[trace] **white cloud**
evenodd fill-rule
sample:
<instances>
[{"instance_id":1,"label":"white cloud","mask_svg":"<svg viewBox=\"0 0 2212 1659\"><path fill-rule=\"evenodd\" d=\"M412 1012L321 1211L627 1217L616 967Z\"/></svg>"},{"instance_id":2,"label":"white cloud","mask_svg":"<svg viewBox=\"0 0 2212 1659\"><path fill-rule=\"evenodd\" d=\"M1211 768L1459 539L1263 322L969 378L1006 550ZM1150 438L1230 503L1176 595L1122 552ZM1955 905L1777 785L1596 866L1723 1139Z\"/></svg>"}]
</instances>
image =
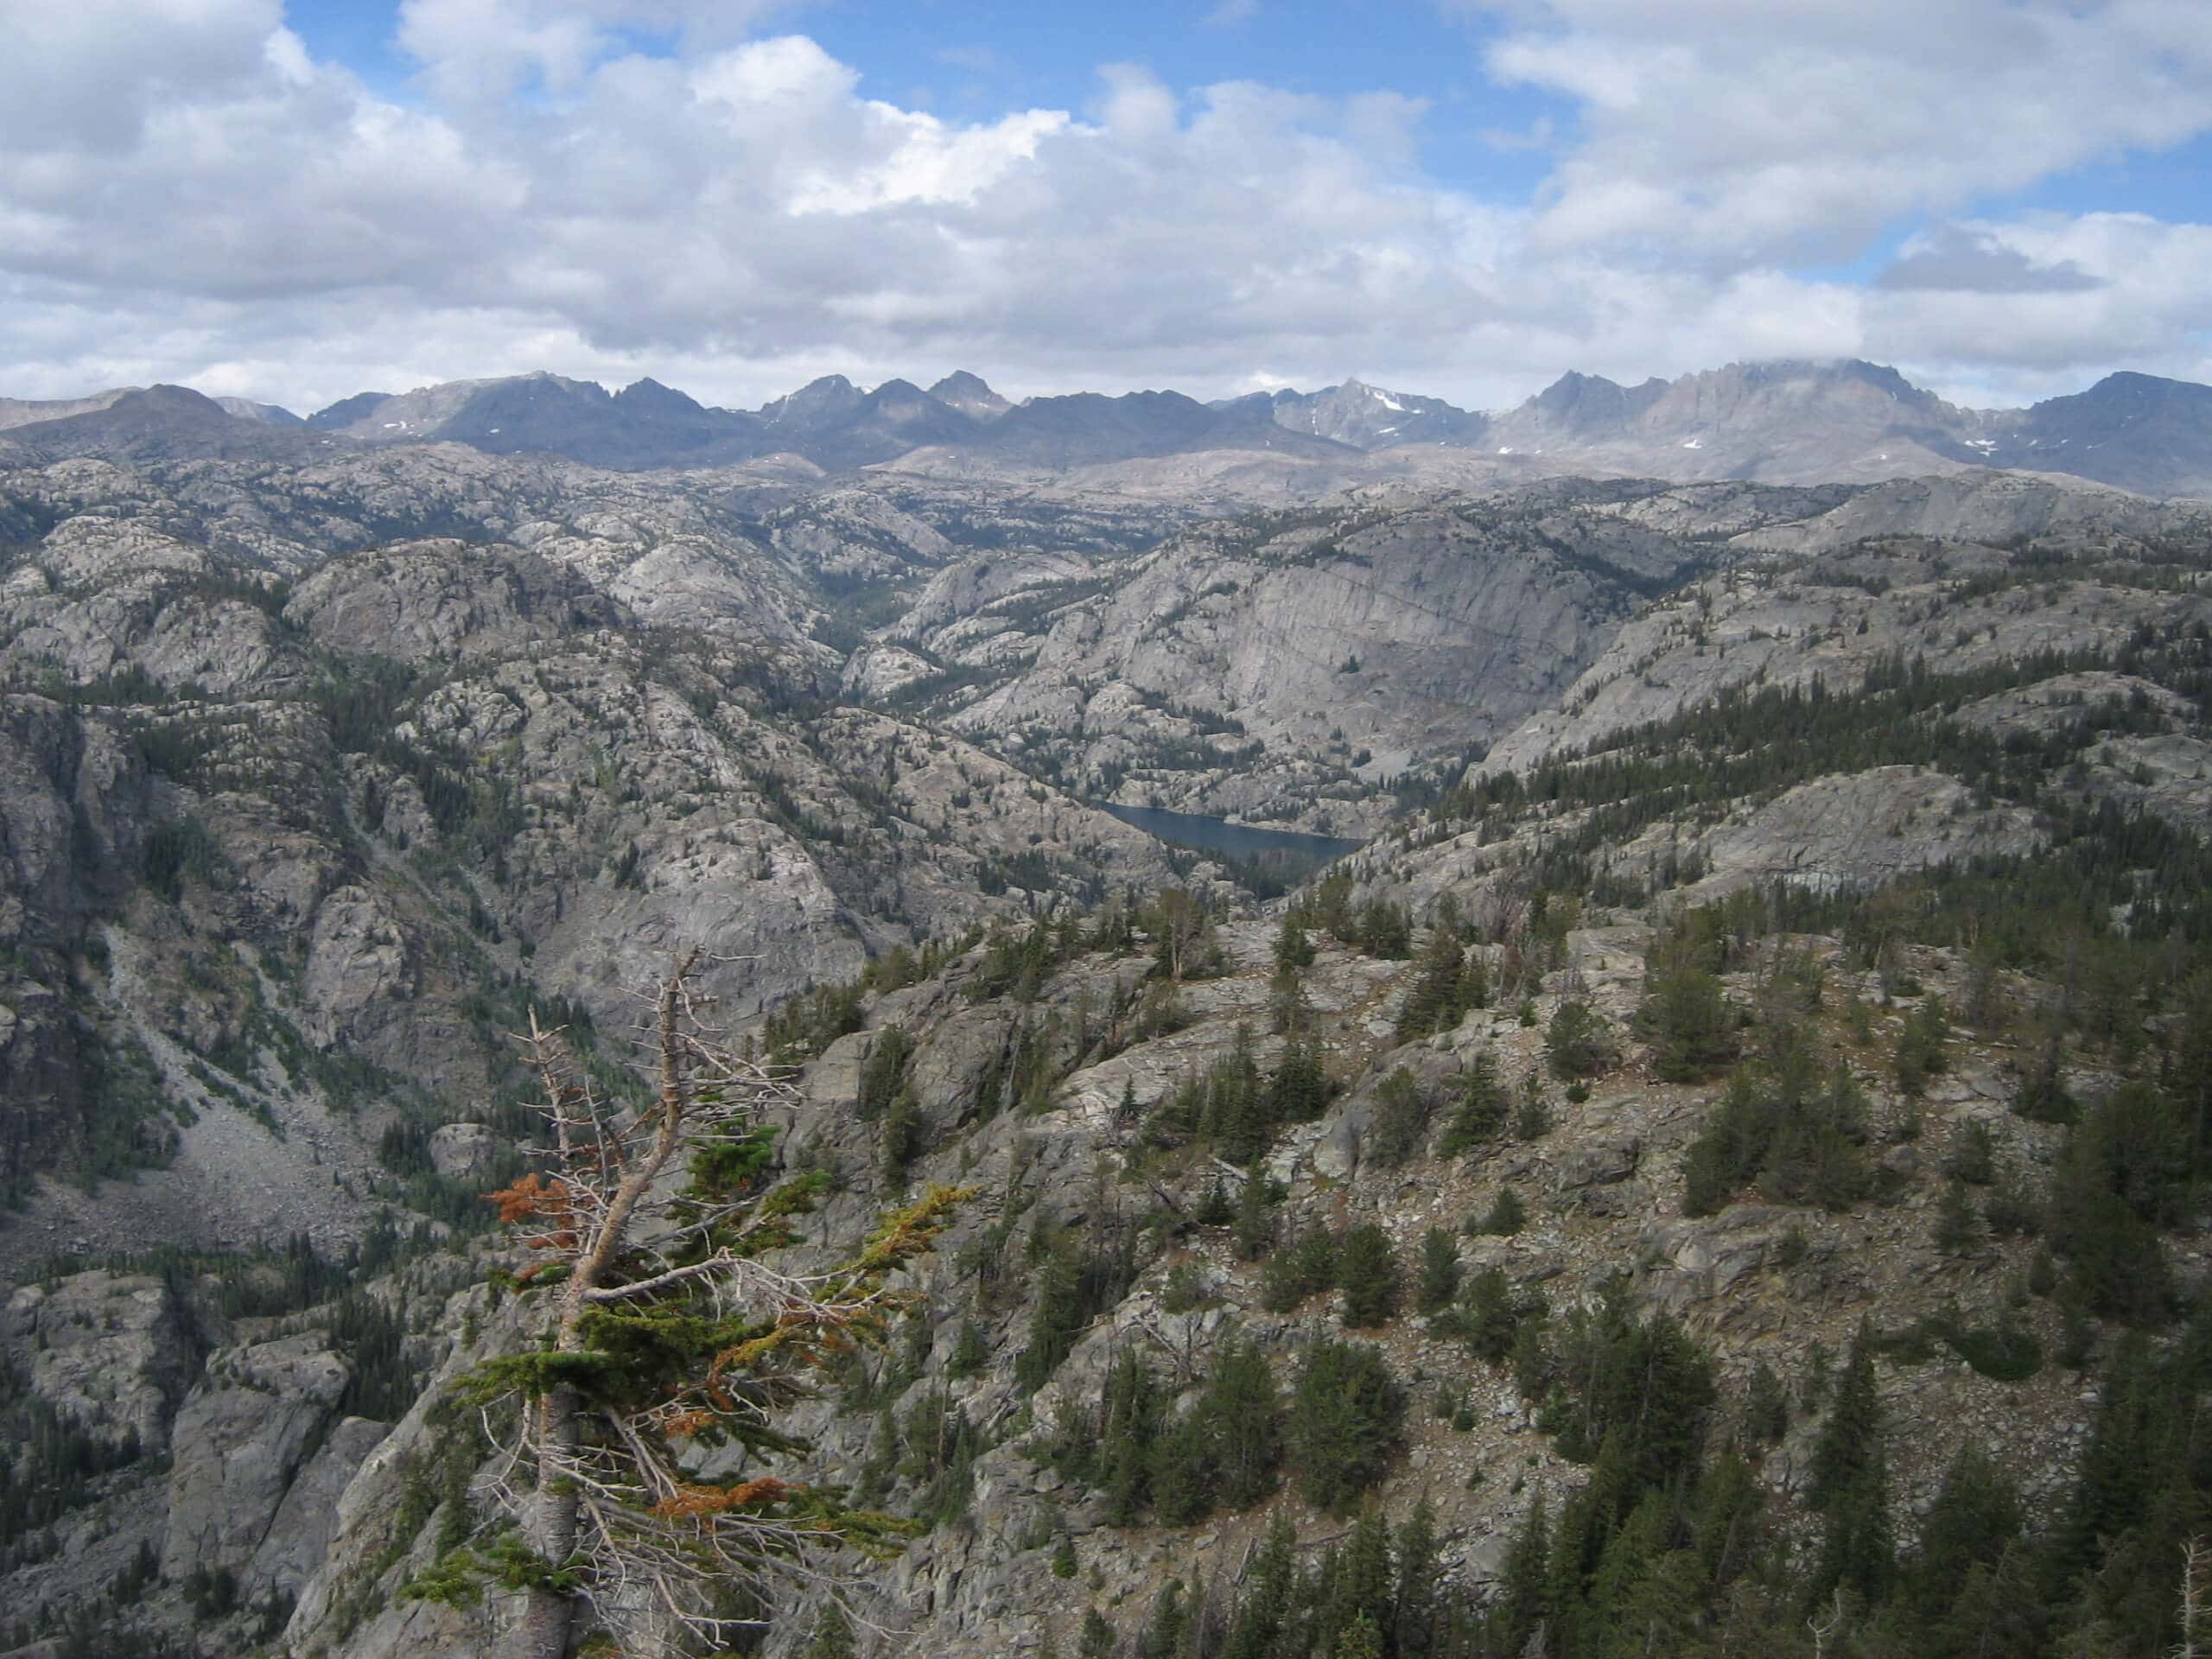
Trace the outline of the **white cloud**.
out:
<instances>
[{"instance_id":1,"label":"white cloud","mask_svg":"<svg viewBox=\"0 0 2212 1659\"><path fill-rule=\"evenodd\" d=\"M1497 72L1580 99L1581 114L1503 142L1567 147L1539 200L1495 202L1443 185L1422 168L1422 105L1390 91L1328 99L1244 81L1183 92L1140 66L1106 67L1092 104L960 123L867 95L857 73L804 35L735 36L768 9L678 0L407 0L400 37L422 73L404 103L308 54L272 0L87 0L67 10L0 0L0 16L29 44L0 66L0 392L38 397L162 378L311 407L354 391L540 367L621 381L647 372L715 401L756 403L827 371L868 380L975 367L1013 393L1172 385L1205 395L1361 375L1478 404L1510 401L1568 366L1634 378L1751 356L1869 353L2004 397L2121 364L2178 372L2202 364L2208 230L2120 216L1965 220L1907 249L1895 283L1871 289L1787 275L1795 252L1861 239L1906 207L1966 202L2035 170L2188 129L2208 95L2196 10L2142 3L2082 14L1961 0L1836 7L1713 0L1675 9L1672 38L1631 0L1558 0L1512 12L1491 55ZM2051 134L2000 99L2056 100Z\"/></svg>"},{"instance_id":2,"label":"white cloud","mask_svg":"<svg viewBox=\"0 0 2212 1659\"><path fill-rule=\"evenodd\" d=\"M1632 0L1546 0L1511 7L1486 59L1497 79L1564 94L1581 105L1583 137L1562 157L1537 235L1564 246L1634 239L1757 258L1850 250L1904 213L1949 211L2129 148L2170 147L2212 125L2212 8L2169 0L1690 0L1660 7Z\"/></svg>"}]
</instances>

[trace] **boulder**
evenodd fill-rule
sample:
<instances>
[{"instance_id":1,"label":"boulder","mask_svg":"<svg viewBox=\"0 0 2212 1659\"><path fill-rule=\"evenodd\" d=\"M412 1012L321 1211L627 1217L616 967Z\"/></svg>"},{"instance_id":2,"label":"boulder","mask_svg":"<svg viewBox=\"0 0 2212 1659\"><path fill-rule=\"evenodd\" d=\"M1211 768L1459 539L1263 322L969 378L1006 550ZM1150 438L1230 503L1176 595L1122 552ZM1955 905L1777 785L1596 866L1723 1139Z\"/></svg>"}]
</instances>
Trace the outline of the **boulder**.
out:
<instances>
[{"instance_id":1,"label":"boulder","mask_svg":"<svg viewBox=\"0 0 2212 1659\"><path fill-rule=\"evenodd\" d=\"M1554 1165L1554 1180L1558 1192L1567 1192L1626 1180L1637 1172L1643 1147L1639 1137L1630 1135L1591 1142L1573 1147L1561 1155Z\"/></svg>"}]
</instances>

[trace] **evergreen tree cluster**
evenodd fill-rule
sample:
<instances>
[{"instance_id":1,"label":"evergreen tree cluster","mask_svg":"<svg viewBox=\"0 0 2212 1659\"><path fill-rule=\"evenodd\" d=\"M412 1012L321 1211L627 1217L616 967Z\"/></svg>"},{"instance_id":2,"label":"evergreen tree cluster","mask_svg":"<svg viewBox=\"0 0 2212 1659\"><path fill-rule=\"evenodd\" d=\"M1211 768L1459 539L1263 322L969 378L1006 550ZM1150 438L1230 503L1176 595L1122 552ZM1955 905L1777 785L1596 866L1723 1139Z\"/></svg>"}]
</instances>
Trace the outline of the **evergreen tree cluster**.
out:
<instances>
[{"instance_id":1,"label":"evergreen tree cluster","mask_svg":"<svg viewBox=\"0 0 2212 1659\"><path fill-rule=\"evenodd\" d=\"M1684 1159L1686 1216L1708 1216L1726 1205L1753 1180L1773 1202L1844 1209L1866 1195L1872 1183L1865 1098L1847 1063L1839 1061L1822 1076L1818 1057L1801 1033L1790 1028L1777 1056L1739 1066L1720 1100L1711 1109Z\"/></svg>"},{"instance_id":2,"label":"evergreen tree cluster","mask_svg":"<svg viewBox=\"0 0 2212 1659\"><path fill-rule=\"evenodd\" d=\"M1375 1223L1364 1223L1338 1232L1316 1216L1286 1245L1269 1256L1261 1287L1262 1305L1271 1312L1289 1313L1312 1296L1332 1290L1343 1291L1342 1319L1347 1328L1384 1324L1396 1313L1402 1295L1403 1275L1397 1255L1387 1232Z\"/></svg>"},{"instance_id":3,"label":"evergreen tree cluster","mask_svg":"<svg viewBox=\"0 0 2212 1659\"><path fill-rule=\"evenodd\" d=\"M1231 1338L1218 1348L1194 1397L1182 1409L1137 1350L1123 1350L1105 1376L1095 1409L1067 1411L1057 1425L1049 1459L1064 1475L1104 1492L1113 1523L1126 1526L1149 1518L1171 1526L1195 1523L1219 1507L1246 1509L1273 1494L1283 1454L1284 1414L1274 1371L1257 1343Z\"/></svg>"},{"instance_id":4,"label":"evergreen tree cluster","mask_svg":"<svg viewBox=\"0 0 2212 1659\"><path fill-rule=\"evenodd\" d=\"M1440 923L1434 926L1419 959L1415 979L1399 1015L1395 1034L1400 1042L1414 1040L1439 1031L1449 1031L1459 1026L1469 1012L1490 1006L1491 988L1486 960L1482 948L1466 949L1455 929Z\"/></svg>"},{"instance_id":5,"label":"evergreen tree cluster","mask_svg":"<svg viewBox=\"0 0 2212 1659\"><path fill-rule=\"evenodd\" d=\"M1172 1147L1192 1142L1211 1147L1233 1164L1249 1165L1265 1151L1277 1129L1285 1124L1311 1121L1325 1109L1332 1092L1318 1043L1294 1039L1273 1071L1263 1076L1254 1056L1249 1028L1240 1025L1230 1053L1185 1081L1154 1107L1145 1122L1147 1137L1158 1147Z\"/></svg>"}]
</instances>

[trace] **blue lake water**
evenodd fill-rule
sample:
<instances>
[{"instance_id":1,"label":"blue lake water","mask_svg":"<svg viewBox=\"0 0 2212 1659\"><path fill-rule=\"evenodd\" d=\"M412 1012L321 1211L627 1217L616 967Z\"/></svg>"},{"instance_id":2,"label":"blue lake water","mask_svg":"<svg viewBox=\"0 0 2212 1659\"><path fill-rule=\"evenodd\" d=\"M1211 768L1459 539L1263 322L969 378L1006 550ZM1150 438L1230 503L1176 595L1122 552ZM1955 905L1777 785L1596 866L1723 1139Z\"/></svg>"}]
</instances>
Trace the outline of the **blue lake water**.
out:
<instances>
[{"instance_id":1,"label":"blue lake water","mask_svg":"<svg viewBox=\"0 0 2212 1659\"><path fill-rule=\"evenodd\" d=\"M1283 858L1319 865L1349 854L1364 844L1361 841L1253 827L1217 817L1154 809L1103 804L1103 810L1126 823L1165 842L1223 853L1239 859Z\"/></svg>"}]
</instances>

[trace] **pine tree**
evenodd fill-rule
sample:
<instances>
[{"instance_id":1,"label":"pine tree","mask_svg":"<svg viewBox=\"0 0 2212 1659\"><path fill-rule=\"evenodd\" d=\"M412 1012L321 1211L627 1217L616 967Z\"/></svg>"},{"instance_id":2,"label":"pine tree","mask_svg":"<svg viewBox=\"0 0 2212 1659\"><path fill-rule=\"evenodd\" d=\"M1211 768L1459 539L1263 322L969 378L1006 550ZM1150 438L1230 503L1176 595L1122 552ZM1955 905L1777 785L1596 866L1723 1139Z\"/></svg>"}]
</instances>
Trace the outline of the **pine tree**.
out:
<instances>
[{"instance_id":1,"label":"pine tree","mask_svg":"<svg viewBox=\"0 0 2212 1659\"><path fill-rule=\"evenodd\" d=\"M1400 1042L1415 1040L1436 1031L1455 1028L1466 1010L1459 1001L1463 973L1462 948L1454 932L1440 925L1433 930L1421 957L1420 966L1398 1019L1395 1035Z\"/></svg>"},{"instance_id":2,"label":"pine tree","mask_svg":"<svg viewBox=\"0 0 2212 1659\"><path fill-rule=\"evenodd\" d=\"M1428 1125L1432 1101L1407 1067L1396 1067L1375 1090L1373 1113L1363 1150L1365 1159L1386 1169L1402 1165L1418 1152Z\"/></svg>"},{"instance_id":3,"label":"pine tree","mask_svg":"<svg viewBox=\"0 0 2212 1659\"><path fill-rule=\"evenodd\" d=\"M532 1172L495 1195L503 1222L526 1225L543 1284L532 1344L479 1366L456 1393L467 1404L513 1403L520 1436L505 1487L517 1529L481 1556L465 1543L448 1552L413 1591L423 1599L461 1599L491 1577L524 1590L524 1608L507 1642L517 1659L561 1659L580 1635L594 1586L621 1582L696 1638L718 1642L755 1613L782 1580L823 1586L812 1546L892 1547L903 1529L889 1517L847 1508L838 1493L760 1477L762 1463L798 1448L777 1427L777 1410L804 1390L798 1378L860 1332L884 1326L887 1278L926 1249L959 1194L941 1189L887 1219L868 1247L844 1266L804 1284L760 1267L760 1255L792 1242L791 1218L809 1210L821 1176L775 1185L772 1132L762 1120L789 1089L702 1031L690 1017L696 950L682 956L657 988L650 1031L658 1092L646 1110L625 1112L601 1096L560 1034L531 1019L530 1045L557 1150L550 1174ZM728 1482L700 1474L696 1449L727 1452ZM627 1617L612 1597L601 1605L612 1622Z\"/></svg>"},{"instance_id":4,"label":"pine tree","mask_svg":"<svg viewBox=\"0 0 2212 1659\"><path fill-rule=\"evenodd\" d=\"M1086 1607L1077 1650L1080 1659L1111 1659L1117 1643L1113 1627L1103 1618L1096 1606Z\"/></svg>"},{"instance_id":5,"label":"pine tree","mask_svg":"<svg viewBox=\"0 0 2212 1659\"><path fill-rule=\"evenodd\" d=\"M1220 1176L1217 1173L1209 1182L1195 1212L1194 1219L1200 1226L1220 1227L1231 1222L1236 1212L1223 1185Z\"/></svg>"},{"instance_id":6,"label":"pine tree","mask_svg":"<svg viewBox=\"0 0 2212 1659\"><path fill-rule=\"evenodd\" d=\"M1646 993L1637 1018L1654 1045L1654 1070L1662 1079L1673 1082L1695 1082L1710 1076L1733 1058L1737 1049L1733 1025L1719 980L1714 974L1686 961L1662 967L1648 976Z\"/></svg>"},{"instance_id":7,"label":"pine tree","mask_svg":"<svg viewBox=\"0 0 2212 1659\"><path fill-rule=\"evenodd\" d=\"M1268 1112L1273 1123L1304 1122L1319 1116L1328 1102L1329 1085L1318 1045L1310 1040L1295 1040L1287 1046L1268 1084Z\"/></svg>"},{"instance_id":8,"label":"pine tree","mask_svg":"<svg viewBox=\"0 0 2212 1659\"><path fill-rule=\"evenodd\" d=\"M1487 1008L1491 1002L1492 992L1487 962L1483 949L1478 946L1467 952L1459 985L1454 998L1455 1005L1462 1011Z\"/></svg>"},{"instance_id":9,"label":"pine tree","mask_svg":"<svg viewBox=\"0 0 2212 1659\"><path fill-rule=\"evenodd\" d=\"M1526 1519L1507 1552L1500 1576L1500 1590L1490 1619L1493 1637L1491 1652L1516 1658L1527 1651L1531 1639L1548 1623L1548 1591L1551 1581L1551 1543L1544 1496L1541 1489L1535 1495Z\"/></svg>"},{"instance_id":10,"label":"pine tree","mask_svg":"<svg viewBox=\"0 0 2212 1659\"><path fill-rule=\"evenodd\" d=\"M1256 1261L1267 1254L1274 1243L1274 1226L1269 1202L1269 1179L1256 1169L1249 1173L1239 1192L1232 1226L1232 1244L1240 1260Z\"/></svg>"},{"instance_id":11,"label":"pine tree","mask_svg":"<svg viewBox=\"0 0 2212 1659\"><path fill-rule=\"evenodd\" d=\"M1821 1509L1850 1487L1864 1468L1864 1460L1881 1436L1881 1414L1872 1351L1873 1336L1871 1325L1863 1320L1849 1349L1829 1413L1815 1446L1808 1495L1814 1508Z\"/></svg>"},{"instance_id":12,"label":"pine tree","mask_svg":"<svg viewBox=\"0 0 2212 1659\"><path fill-rule=\"evenodd\" d=\"M1440 1157L1452 1158L1497 1136L1502 1132L1505 1119L1505 1098L1491 1052L1487 1048L1478 1051L1463 1075L1459 1101L1438 1149Z\"/></svg>"},{"instance_id":13,"label":"pine tree","mask_svg":"<svg viewBox=\"0 0 2212 1659\"><path fill-rule=\"evenodd\" d=\"M1333 1514L1344 1514L1384 1471L1402 1436L1407 1399L1380 1350L1365 1344L1323 1339L1308 1351L1297 1382L1290 1415L1288 1441L1301 1492L1307 1501Z\"/></svg>"},{"instance_id":14,"label":"pine tree","mask_svg":"<svg viewBox=\"0 0 2212 1659\"><path fill-rule=\"evenodd\" d=\"M900 1089L882 1116L880 1126L880 1166L886 1185L895 1189L904 1187L909 1165L923 1147L924 1119L915 1094L911 1087Z\"/></svg>"},{"instance_id":15,"label":"pine tree","mask_svg":"<svg viewBox=\"0 0 2212 1659\"><path fill-rule=\"evenodd\" d=\"M1946 1612L1961 1599L1973 1568L1993 1569L2023 1534L2023 1515L2015 1485L1973 1440L1967 1440L1954 1459L1921 1529L1919 1554L1912 1574L1912 1595L1925 1616Z\"/></svg>"},{"instance_id":16,"label":"pine tree","mask_svg":"<svg viewBox=\"0 0 2212 1659\"><path fill-rule=\"evenodd\" d=\"M1281 1402L1272 1368L1259 1342L1230 1339L1217 1353L1200 1402L1192 1414L1205 1433L1209 1457L1209 1471L1219 1501L1233 1509L1247 1508L1273 1493L1281 1450Z\"/></svg>"},{"instance_id":17,"label":"pine tree","mask_svg":"<svg viewBox=\"0 0 2212 1659\"><path fill-rule=\"evenodd\" d=\"M1612 1043L1603 1020L1581 998L1569 998L1560 1002L1547 1028L1546 1059L1555 1077L1572 1081L1594 1076L1611 1062Z\"/></svg>"},{"instance_id":18,"label":"pine tree","mask_svg":"<svg viewBox=\"0 0 2212 1659\"><path fill-rule=\"evenodd\" d=\"M1945 1182L1931 1238L1936 1249L1948 1255L1963 1255L1973 1249L1980 1237L1979 1219L1964 1182L1955 1177Z\"/></svg>"},{"instance_id":19,"label":"pine tree","mask_svg":"<svg viewBox=\"0 0 2212 1659\"><path fill-rule=\"evenodd\" d=\"M1372 1618L1363 1613L1339 1633L1331 1650L1332 1659L1384 1659L1385 1651L1381 1637Z\"/></svg>"},{"instance_id":20,"label":"pine tree","mask_svg":"<svg viewBox=\"0 0 2212 1659\"><path fill-rule=\"evenodd\" d=\"M1339 1242L1319 1217L1311 1218L1300 1234L1290 1254L1294 1269L1305 1287L1303 1294L1312 1294L1337 1284Z\"/></svg>"},{"instance_id":21,"label":"pine tree","mask_svg":"<svg viewBox=\"0 0 2212 1659\"><path fill-rule=\"evenodd\" d=\"M1363 1621L1376 1637L1378 1656L1389 1637L1387 1622L1393 1610L1395 1586L1388 1524L1379 1512L1371 1509L1363 1513L1338 1551L1327 1599L1319 1612L1319 1627L1325 1637L1332 1639L1340 1653L1344 1636Z\"/></svg>"},{"instance_id":22,"label":"pine tree","mask_svg":"<svg viewBox=\"0 0 2212 1659\"><path fill-rule=\"evenodd\" d=\"M805 1651L805 1659L855 1659L857 1649L849 1623L842 1610L833 1604L823 1608L817 1618L812 1637Z\"/></svg>"},{"instance_id":23,"label":"pine tree","mask_svg":"<svg viewBox=\"0 0 2212 1659\"><path fill-rule=\"evenodd\" d=\"M1419 1312L1432 1317L1443 1312L1455 1300L1460 1276L1456 1240L1450 1229L1433 1226L1424 1235L1422 1263L1418 1294Z\"/></svg>"},{"instance_id":24,"label":"pine tree","mask_svg":"<svg viewBox=\"0 0 2212 1659\"><path fill-rule=\"evenodd\" d=\"M1457 1325L1474 1355L1494 1364L1502 1363L1511 1354L1520 1323L1520 1313L1503 1269L1494 1266L1484 1269L1469 1284L1457 1312Z\"/></svg>"},{"instance_id":25,"label":"pine tree","mask_svg":"<svg viewBox=\"0 0 2212 1659\"><path fill-rule=\"evenodd\" d=\"M1438 1557L1440 1546L1433 1507L1425 1492L1412 1514L1398 1530L1396 1540L1396 1574L1393 1607L1389 1628L1395 1659L1424 1659L1436 1649L1438 1600Z\"/></svg>"},{"instance_id":26,"label":"pine tree","mask_svg":"<svg viewBox=\"0 0 2212 1659\"><path fill-rule=\"evenodd\" d=\"M1527 1223L1526 1205L1512 1187L1503 1187L1498 1192L1490 1209L1478 1224L1476 1230L1482 1234L1498 1236L1509 1236L1517 1234Z\"/></svg>"},{"instance_id":27,"label":"pine tree","mask_svg":"<svg viewBox=\"0 0 2212 1659\"><path fill-rule=\"evenodd\" d=\"M1171 1579L1158 1595L1140 1648L1141 1659L1181 1659L1191 1621L1191 1612L1185 1599L1185 1588L1180 1579Z\"/></svg>"},{"instance_id":28,"label":"pine tree","mask_svg":"<svg viewBox=\"0 0 2212 1659\"><path fill-rule=\"evenodd\" d=\"M1337 1283L1344 1294L1342 1321L1348 1329L1385 1324L1395 1313L1400 1297L1400 1273L1395 1252L1386 1232L1376 1224L1368 1223L1354 1228L1346 1235L1338 1267Z\"/></svg>"},{"instance_id":29,"label":"pine tree","mask_svg":"<svg viewBox=\"0 0 2212 1659\"><path fill-rule=\"evenodd\" d=\"M1158 1383L1141 1355L1132 1348L1122 1351L1105 1383L1105 1423L1101 1445L1109 1511L1116 1525L1133 1524L1150 1501L1153 1450L1160 1433L1162 1405Z\"/></svg>"},{"instance_id":30,"label":"pine tree","mask_svg":"<svg viewBox=\"0 0 2212 1659\"><path fill-rule=\"evenodd\" d=\"M1553 1122L1550 1104L1539 1074L1533 1071L1527 1075L1521 1103L1516 1114L1515 1132L1516 1138L1525 1141L1541 1139L1550 1131Z\"/></svg>"},{"instance_id":31,"label":"pine tree","mask_svg":"<svg viewBox=\"0 0 2212 1659\"><path fill-rule=\"evenodd\" d=\"M1882 1417L1873 1364L1872 1330L1863 1322L1850 1351L1834 1402L1815 1449L1808 1499L1826 1516L1822 1548L1808 1592L1813 1602L1823 1600L1840 1585L1872 1602L1886 1596L1895 1575L1895 1558L1888 1506L1888 1478Z\"/></svg>"},{"instance_id":32,"label":"pine tree","mask_svg":"<svg viewBox=\"0 0 2212 1659\"><path fill-rule=\"evenodd\" d=\"M1249 1589L1238 1606L1223 1651L1223 1659L1269 1659L1296 1583L1295 1532L1287 1516L1279 1511L1271 1522L1263 1545L1251 1565Z\"/></svg>"}]
</instances>

